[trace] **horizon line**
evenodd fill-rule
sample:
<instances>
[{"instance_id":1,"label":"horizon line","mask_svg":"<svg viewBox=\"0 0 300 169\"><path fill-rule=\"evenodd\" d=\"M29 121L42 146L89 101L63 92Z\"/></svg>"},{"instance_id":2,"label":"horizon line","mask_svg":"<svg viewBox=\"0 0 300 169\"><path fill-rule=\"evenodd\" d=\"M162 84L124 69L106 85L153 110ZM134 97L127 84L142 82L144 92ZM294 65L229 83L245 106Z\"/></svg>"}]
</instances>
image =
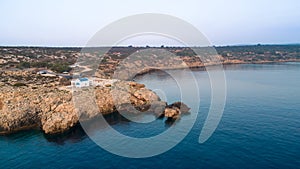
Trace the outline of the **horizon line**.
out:
<instances>
[{"instance_id":1,"label":"horizon line","mask_svg":"<svg viewBox=\"0 0 300 169\"><path fill-rule=\"evenodd\" d=\"M162 48L162 46L165 48L170 47L234 47L253 46L291 46L296 45L296 46L300 45L300 41L299 43L260 43L238 44L220 45L202 46L184 46L174 45L174 46L156 45L151 46L149 45L125 45L107 46L54 46L48 45L50 46L34 45L0 45L0 48L6 47L9 48L32 48L104 48L111 47L109 48L116 47L128 47L141 48L145 47L156 48Z\"/></svg>"}]
</instances>

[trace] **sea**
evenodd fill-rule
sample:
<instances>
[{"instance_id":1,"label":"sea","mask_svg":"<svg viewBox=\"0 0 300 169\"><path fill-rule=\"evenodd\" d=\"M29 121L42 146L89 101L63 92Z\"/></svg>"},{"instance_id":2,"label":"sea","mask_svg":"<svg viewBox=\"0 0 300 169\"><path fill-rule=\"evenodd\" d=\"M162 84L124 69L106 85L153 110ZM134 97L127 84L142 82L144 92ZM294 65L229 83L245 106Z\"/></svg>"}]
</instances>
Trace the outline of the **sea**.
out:
<instances>
[{"instance_id":1,"label":"sea","mask_svg":"<svg viewBox=\"0 0 300 169\"><path fill-rule=\"evenodd\" d=\"M176 129L185 133L171 135L163 139L151 140L156 147L136 145L137 149L128 148L126 142L112 142L116 149L126 150L127 154L138 154L134 157L126 156L110 151L93 140L90 134L105 137L107 130L102 128L94 132L87 134L84 128L78 126L68 133L56 136L48 136L37 130L23 131L5 136L0 136L0 168L118 168L122 169L139 168L170 168L174 169L181 168L286 168L300 168L300 63L292 62L285 63L225 65L222 69L211 70L223 72L225 79L216 85L225 85L226 95L224 102L224 108L218 115L219 120L214 131L205 142L199 142L199 138L207 120L213 100L211 75L206 71L194 69L170 70L168 72L156 71L136 77L135 81L145 84L147 88L152 89L165 101L169 103L181 100L183 96L188 97L181 89L196 81L197 87L191 85L188 92L193 92L199 95L199 98L190 98L185 103L192 108L190 114L183 115L177 121L171 122L161 118L155 118L148 114L141 118L152 121L148 123L142 123L130 120L117 113L105 116L106 120L113 130L132 138L153 138L158 135L163 135L169 130ZM171 144L175 144L162 152L144 157L139 157L140 152L132 152L164 149ZM192 73L192 76L187 76L187 73ZM179 85L178 81L184 82Z\"/></svg>"}]
</instances>

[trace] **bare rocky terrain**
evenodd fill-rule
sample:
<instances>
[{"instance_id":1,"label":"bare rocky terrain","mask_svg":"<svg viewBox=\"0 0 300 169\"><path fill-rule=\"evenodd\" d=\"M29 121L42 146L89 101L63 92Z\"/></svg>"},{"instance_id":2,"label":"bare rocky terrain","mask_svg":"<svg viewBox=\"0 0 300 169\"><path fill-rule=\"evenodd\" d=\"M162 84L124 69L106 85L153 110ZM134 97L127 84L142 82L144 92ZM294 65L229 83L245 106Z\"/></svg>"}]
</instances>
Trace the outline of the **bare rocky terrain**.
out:
<instances>
[{"instance_id":1,"label":"bare rocky terrain","mask_svg":"<svg viewBox=\"0 0 300 169\"><path fill-rule=\"evenodd\" d=\"M79 89L75 90L73 95L69 91L48 87L42 87L34 88L26 86L15 87L7 86L1 88L0 95L0 133L5 134L12 133L20 130L29 129L41 129L47 134L55 134L62 133L67 131L79 123L79 120L89 120L103 114L109 114L118 111L133 111L127 108L135 109L139 113L147 111L156 115L161 115L168 114L167 103L160 101L160 99L155 93L150 90L145 88L144 85L133 82L119 81L112 85L113 86ZM180 107L177 106L174 110L174 114L165 117L176 118L181 114ZM186 109L181 109L185 112L186 112ZM95 103L96 107L92 104Z\"/></svg>"}]
</instances>

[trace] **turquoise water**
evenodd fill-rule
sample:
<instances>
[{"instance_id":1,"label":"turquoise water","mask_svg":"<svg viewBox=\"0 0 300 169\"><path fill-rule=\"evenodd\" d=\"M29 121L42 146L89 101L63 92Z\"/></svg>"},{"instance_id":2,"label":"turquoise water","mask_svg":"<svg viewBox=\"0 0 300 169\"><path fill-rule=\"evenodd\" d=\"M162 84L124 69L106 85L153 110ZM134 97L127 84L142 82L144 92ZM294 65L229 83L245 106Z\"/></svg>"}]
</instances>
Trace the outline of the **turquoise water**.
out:
<instances>
[{"instance_id":1,"label":"turquoise water","mask_svg":"<svg viewBox=\"0 0 300 169\"><path fill-rule=\"evenodd\" d=\"M170 150L160 155L148 158L134 159L117 156L106 151L90 140L81 128L77 128L70 133L62 136L52 138L46 137L40 131L27 131L8 136L0 136L0 168L110 168L242 168L300 168L300 63L282 63L282 64L242 65L225 66L227 85L227 99L223 117L217 129L209 140L202 144L197 142L210 105L210 83L206 72L194 70L195 76L199 82L201 99L199 113L195 124L190 132L180 143ZM130 122L116 114L107 117L107 121L118 131L127 135L135 137L149 137L160 133L168 129L170 125L159 119L149 124L141 124ZM136 81L145 83L148 88L160 90L156 92L169 102L177 101L180 97L175 80L171 77L160 72L154 72L137 78ZM174 70L178 77L183 78L188 85L190 79L185 79L184 70ZM195 116L188 115L181 118L188 119ZM180 120L176 126L180 126ZM115 146L125 146L121 144Z\"/></svg>"}]
</instances>

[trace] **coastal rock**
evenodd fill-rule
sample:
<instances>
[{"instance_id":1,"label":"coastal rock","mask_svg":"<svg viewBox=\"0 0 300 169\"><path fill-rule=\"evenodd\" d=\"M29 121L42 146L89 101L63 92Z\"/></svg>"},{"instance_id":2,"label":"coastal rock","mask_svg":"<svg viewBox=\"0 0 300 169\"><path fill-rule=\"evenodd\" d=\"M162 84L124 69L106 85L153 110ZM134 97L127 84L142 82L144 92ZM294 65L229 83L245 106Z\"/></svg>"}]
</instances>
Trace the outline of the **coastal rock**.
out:
<instances>
[{"instance_id":1,"label":"coastal rock","mask_svg":"<svg viewBox=\"0 0 300 169\"><path fill-rule=\"evenodd\" d=\"M146 85L134 82L129 82L129 85L132 87L138 89L146 87L144 86Z\"/></svg>"},{"instance_id":2,"label":"coastal rock","mask_svg":"<svg viewBox=\"0 0 300 169\"><path fill-rule=\"evenodd\" d=\"M179 111L182 113L188 113L190 109L187 105L182 102L175 102L170 105L168 106L171 107L175 107L181 110Z\"/></svg>"},{"instance_id":3,"label":"coastal rock","mask_svg":"<svg viewBox=\"0 0 300 169\"><path fill-rule=\"evenodd\" d=\"M76 120L76 114L73 107L72 102L72 96L70 92L55 89L40 87L35 88L27 87L3 87L0 93L1 101L2 105L0 111L0 132L4 134L26 129L35 128L41 128L47 133L54 133L59 132L72 127ZM69 127L64 127L66 122ZM57 121L59 121L59 125Z\"/></svg>"},{"instance_id":4,"label":"coastal rock","mask_svg":"<svg viewBox=\"0 0 300 169\"><path fill-rule=\"evenodd\" d=\"M7 132L11 132L17 130L25 129L28 127L32 128L38 126L38 124L36 123L39 119L39 114L41 111L39 108L32 104L30 97L27 95L23 95L23 94L22 90L17 90L13 92L8 91L4 90L1 90L0 95L0 133Z\"/></svg>"},{"instance_id":5,"label":"coastal rock","mask_svg":"<svg viewBox=\"0 0 300 169\"><path fill-rule=\"evenodd\" d=\"M185 114L189 113L190 108L185 104L181 102L175 102L171 104L166 106L166 108L165 108L163 113L158 114L160 117L165 116L163 117L167 117L168 120L175 120L179 118L180 118L181 114Z\"/></svg>"},{"instance_id":6,"label":"coastal rock","mask_svg":"<svg viewBox=\"0 0 300 169\"><path fill-rule=\"evenodd\" d=\"M181 114L181 113L180 109L176 107L167 107L164 111L164 116L168 118L168 119L172 119L174 120L179 118Z\"/></svg>"},{"instance_id":7,"label":"coastal rock","mask_svg":"<svg viewBox=\"0 0 300 169\"><path fill-rule=\"evenodd\" d=\"M166 103L161 101L157 95L143 85L133 82L120 81L108 87L105 86L93 88L94 87L76 90L72 93L66 90L62 90L52 87L35 86L34 88L29 86L14 87L10 86L2 87L0 93L0 134L6 134L25 129L40 128L47 134L56 134L65 132L69 130L74 126L79 123L79 120L88 120L103 114L109 114L121 110L125 110L129 112L150 112L163 115L165 111Z\"/></svg>"},{"instance_id":8,"label":"coastal rock","mask_svg":"<svg viewBox=\"0 0 300 169\"><path fill-rule=\"evenodd\" d=\"M150 111L154 112L155 116L159 118L163 118L164 117L164 113L167 105L167 103L162 101L156 101L152 102L151 106L149 111Z\"/></svg>"},{"instance_id":9,"label":"coastal rock","mask_svg":"<svg viewBox=\"0 0 300 169\"><path fill-rule=\"evenodd\" d=\"M57 106L53 111L47 112L44 113L41 118L41 122L42 130L47 134L51 134L62 133L70 129L78 123L78 116L74 109L74 107L70 102L68 103L64 103Z\"/></svg>"}]
</instances>

